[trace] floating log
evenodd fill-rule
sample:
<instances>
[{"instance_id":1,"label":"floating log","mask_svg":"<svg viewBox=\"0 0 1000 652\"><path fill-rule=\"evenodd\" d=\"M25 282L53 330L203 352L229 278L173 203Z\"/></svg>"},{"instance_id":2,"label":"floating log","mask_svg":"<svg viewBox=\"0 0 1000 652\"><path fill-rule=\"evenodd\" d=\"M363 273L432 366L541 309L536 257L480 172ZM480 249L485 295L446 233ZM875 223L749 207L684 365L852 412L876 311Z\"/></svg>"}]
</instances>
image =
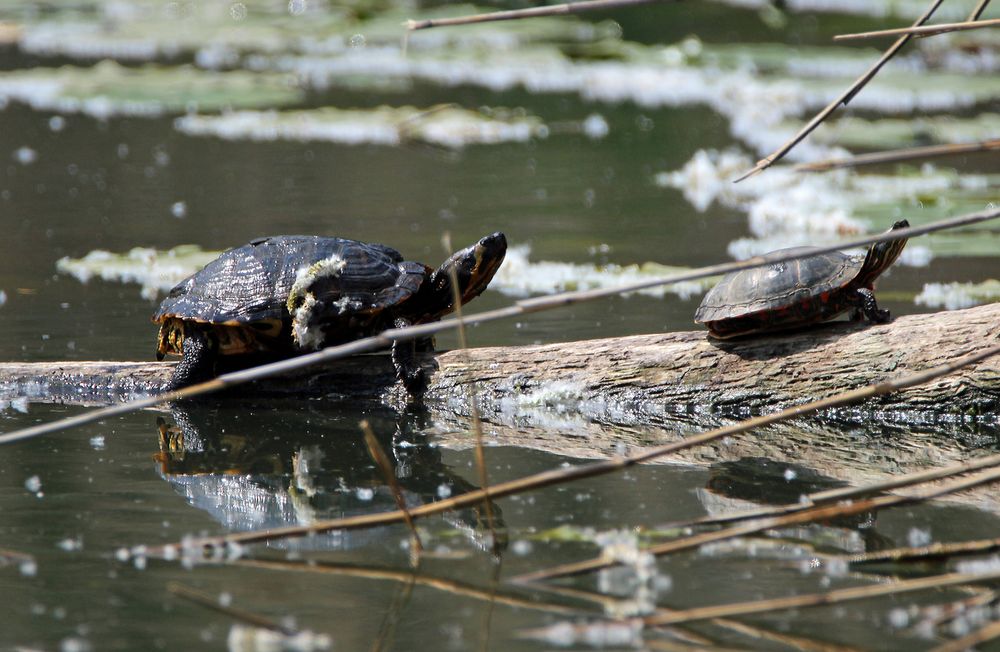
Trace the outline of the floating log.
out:
<instances>
[{"instance_id":1,"label":"floating log","mask_svg":"<svg viewBox=\"0 0 1000 652\"><path fill-rule=\"evenodd\" d=\"M686 423L703 424L717 418L739 418L830 395L938 365L1000 340L1000 307L999 303L963 310L903 316L887 324L837 322L801 331L732 341L714 341L703 331L678 332L517 347L489 347L428 353L421 359L431 378L424 402L431 409L466 410L469 390L474 390L485 418L514 423L533 411L552 419L621 426ZM172 372L174 363L140 362L68 362L0 363L0 398L24 397L31 401L96 405L160 391ZM931 383L881 397L840 415L844 417L907 413L909 420L996 420L1000 409L1000 359L995 357ZM320 395L335 398L399 402L403 396L387 354L354 357L280 378L263 380L237 390L242 395Z\"/></svg>"}]
</instances>

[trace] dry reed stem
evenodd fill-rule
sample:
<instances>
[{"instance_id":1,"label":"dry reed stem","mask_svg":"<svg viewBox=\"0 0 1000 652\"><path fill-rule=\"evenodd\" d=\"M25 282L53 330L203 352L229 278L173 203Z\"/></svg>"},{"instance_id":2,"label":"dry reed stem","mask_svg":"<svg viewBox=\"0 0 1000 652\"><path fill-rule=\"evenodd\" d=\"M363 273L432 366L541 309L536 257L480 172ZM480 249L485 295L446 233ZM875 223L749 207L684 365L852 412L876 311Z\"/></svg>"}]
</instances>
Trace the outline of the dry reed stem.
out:
<instances>
[{"instance_id":1,"label":"dry reed stem","mask_svg":"<svg viewBox=\"0 0 1000 652\"><path fill-rule=\"evenodd\" d=\"M653 650L661 652L747 652L746 648L723 647L712 644L708 646L697 644L690 644L674 641L662 640L643 641L643 650Z\"/></svg>"},{"instance_id":2,"label":"dry reed stem","mask_svg":"<svg viewBox=\"0 0 1000 652\"><path fill-rule=\"evenodd\" d=\"M424 549L418 532L407 507L406 502L396 477L392 464L384 450L378 441L367 419L360 422L360 426L364 434L365 443L370 455L375 462L391 490L400 512L402 512L404 521L411 532L413 544L414 561Z\"/></svg>"},{"instance_id":3,"label":"dry reed stem","mask_svg":"<svg viewBox=\"0 0 1000 652\"><path fill-rule=\"evenodd\" d=\"M0 548L0 561L6 562L11 561L22 562L34 562L34 556L30 554L11 549Z\"/></svg>"},{"instance_id":4,"label":"dry reed stem","mask_svg":"<svg viewBox=\"0 0 1000 652\"><path fill-rule=\"evenodd\" d=\"M917 27L910 27L835 35L833 39L837 41L852 40L902 35L921 36L933 35L950 32L1000 26L1000 19L990 19L986 20L975 20L953 23L945 23L933 25L925 25Z\"/></svg>"},{"instance_id":5,"label":"dry reed stem","mask_svg":"<svg viewBox=\"0 0 1000 652\"><path fill-rule=\"evenodd\" d=\"M1000 149L1000 138L972 143L959 143L916 147L861 154L850 158L832 159L814 162L798 164L793 169L800 171L816 172L835 169L896 162L909 160L979 152Z\"/></svg>"},{"instance_id":6,"label":"dry reed stem","mask_svg":"<svg viewBox=\"0 0 1000 652\"><path fill-rule=\"evenodd\" d=\"M409 327L388 329L379 334L292 358L235 372L223 374L211 380L179 389L125 402L58 420L0 434L0 445L6 444L95 422L162 404L217 392L257 380L299 370L354 355L389 348L393 342L425 338L457 327L458 323L454 318ZM808 252L783 250L749 258L739 262L717 264L659 278L621 285L617 287L575 291L520 300L511 306L464 317L465 324L479 324L567 306L640 290L742 270L900 238L907 238L947 229L979 223L1000 217L1000 206L926 224L845 241L838 244L811 248Z\"/></svg>"},{"instance_id":7,"label":"dry reed stem","mask_svg":"<svg viewBox=\"0 0 1000 652\"><path fill-rule=\"evenodd\" d=\"M628 468L674 452L698 446L727 437L737 435L759 427L810 414L826 409L849 404L927 382L1000 353L1000 344L946 364L888 381L867 386L746 420L685 438L679 441L650 448L634 454L567 468L547 471L495 485L487 491L481 489L440 501L415 507L409 512L414 519L474 505L488 497L499 498L566 482L610 473ZM266 530L235 533L197 540L194 544L206 547L224 546L228 543L254 543L280 538L304 536L333 530L362 528L399 522L403 517L399 511L361 515L318 522L307 526L291 526ZM167 546L149 547L150 554L161 553Z\"/></svg>"},{"instance_id":8,"label":"dry reed stem","mask_svg":"<svg viewBox=\"0 0 1000 652\"><path fill-rule=\"evenodd\" d=\"M925 546L896 548L845 556L845 560L852 564L859 564L885 562L895 562L919 560L966 555L980 554L1000 549L1000 537L996 538L957 542L936 543Z\"/></svg>"},{"instance_id":9,"label":"dry reed stem","mask_svg":"<svg viewBox=\"0 0 1000 652\"><path fill-rule=\"evenodd\" d=\"M404 25L408 31L414 31L437 27L456 26L488 22L504 21L547 16L566 15L591 11L606 10L665 1L667 0L583 0L578 2L544 6L513 10L490 12L451 18L416 20L407 20Z\"/></svg>"},{"instance_id":10,"label":"dry reed stem","mask_svg":"<svg viewBox=\"0 0 1000 652\"><path fill-rule=\"evenodd\" d=\"M255 627L271 630L286 636L294 636L300 633L296 630L271 619L249 611L220 604L218 600L207 594L176 582L171 582L166 586L169 593L203 607L225 615Z\"/></svg>"},{"instance_id":11,"label":"dry reed stem","mask_svg":"<svg viewBox=\"0 0 1000 652\"><path fill-rule=\"evenodd\" d=\"M969 649L978 644L994 640L1000 636L1000 622L993 622L988 624L980 629L958 639L943 644L932 649L932 652L962 652Z\"/></svg>"},{"instance_id":12,"label":"dry reed stem","mask_svg":"<svg viewBox=\"0 0 1000 652\"><path fill-rule=\"evenodd\" d=\"M689 527L703 525L715 525L797 512L822 504L843 500L868 496L995 466L1000 465L1000 454L978 458L965 462L898 476L881 482L855 487L844 487L808 494L803 502L795 503L743 512L736 512L670 523L662 527Z\"/></svg>"},{"instance_id":13,"label":"dry reed stem","mask_svg":"<svg viewBox=\"0 0 1000 652\"><path fill-rule=\"evenodd\" d=\"M861 649L854 646L818 641L799 635L776 632L728 618L716 618L709 621L713 625L725 628L743 635L763 641L775 643L804 652L861 652Z\"/></svg>"},{"instance_id":14,"label":"dry reed stem","mask_svg":"<svg viewBox=\"0 0 1000 652\"><path fill-rule=\"evenodd\" d=\"M889 583L839 589L823 593L807 594L787 597L701 607L650 616L642 619L644 626L672 625L721 617L730 617L773 612L781 610L815 607L931 589L938 589L988 581L1000 580L1000 570L986 573L951 573Z\"/></svg>"},{"instance_id":15,"label":"dry reed stem","mask_svg":"<svg viewBox=\"0 0 1000 652\"><path fill-rule=\"evenodd\" d=\"M846 106L850 101L908 41L912 36L904 35L891 45L879 59L845 91L823 109L806 124L797 134L771 154L757 162L753 168L735 180L737 183L769 167L784 156L801 141L807 136L842 104ZM914 23L914 27L920 26L928 20L943 0L934 0L929 7L919 19Z\"/></svg>"},{"instance_id":16,"label":"dry reed stem","mask_svg":"<svg viewBox=\"0 0 1000 652\"><path fill-rule=\"evenodd\" d=\"M649 547L643 551L657 556L689 550L708 544L757 533L768 530L819 521L824 521L916 502L921 502L988 483L1000 481L1000 469L991 469L980 474L926 490L920 494L886 496L842 504L814 507L785 515L761 519L742 525L685 537ZM618 560L597 557L591 559L569 563L512 578L512 582L529 583L582 574L620 565ZM993 347L992 354L1000 353L1000 347Z\"/></svg>"},{"instance_id":17,"label":"dry reed stem","mask_svg":"<svg viewBox=\"0 0 1000 652\"><path fill-rule=\"evenodd\" d=\"M249 559L240 559L226 564L241 567L284 572L296 572L394 582L402 584L407 583L448 593L456 596L482 601L493 601L498 604L518 609L528 609L575 617L593 615L591 612L534 598L525 598L484 589L453 580L421 574L413 570L400 571L389 568L327 562Z\"/></svg>"},{"instance_id":18,"label":"dry reed stem","mask_svg":"<svg viewBox=\"0 0 1000 652\"><path fill-rule=\"evenodd\" d=\"M482 427L475 389L476 385L473 381L467 385L466 389L472 420L472 424L475 442L475 451L474 456L481 489L486 493L483 503L491 538L492 548L495 555L499 553L499 542L496 531L494 515L489 495L489 483L485 455ZM460 350L464 352L468 349L467 333L463 316L461 296L458 286L457 274L453 266L449 271L455 317ZM452 256L450 233L446 232L441 240L448 257Z\"/></svg>"},{"instance_id":19,"label":"dry reed stem","mask_svg":"<svg viewBox=\"0 0 1000 652\"><path fill-rule=\"evenodd\" d=\"M980 0L980 1L968 17L967 21L974 21L978 19L982 14L984 12L990 1L991 0Z\"/></svg>"},{"instance_id":20,"label":"dry reed stem","mask_svg":"<svg viewBox=\"0 0 1000 652\"><path fill-rule=\"evenodd\" d=\"M916 619L922 624L929 624L934 627L939 627L944 624L951 621L970 610L991 605L1000 599L1000 592L993 590L986 590L981 593L949 603L924 606L920 611L921 615Z\"/></svg>"}]
</instances>

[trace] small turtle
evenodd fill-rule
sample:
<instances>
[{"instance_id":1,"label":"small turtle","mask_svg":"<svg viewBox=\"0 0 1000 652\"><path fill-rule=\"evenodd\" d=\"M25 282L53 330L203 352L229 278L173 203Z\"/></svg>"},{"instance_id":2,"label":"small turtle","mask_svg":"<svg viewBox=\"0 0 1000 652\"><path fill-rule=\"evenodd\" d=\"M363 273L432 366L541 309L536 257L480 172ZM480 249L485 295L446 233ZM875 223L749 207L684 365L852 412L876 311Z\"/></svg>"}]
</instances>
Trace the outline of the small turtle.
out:
<instances>
[{"instance_id":1,"label":"small turtle","mask_svg":"<svg viewBox=\"0 0 1000 652\"><path fill-rule=\"evenodd\" d=\"M791 329L831 319L853 308L852 319L860 319L862 315L872 322L883 323L889 320L889 312L878 308L873 291L874 280L896 260L906 243L906 238L873 243L865 256L849 256L840 252L830 252L729 273L707 293L695 314L695 322L705 324L714 338L724 339L757 333ZM771 253L807 252L815 247L795 247ZM910 226L906 220L895 222L890 231Z\"/></svg>"},{"instance_id":2,"label":"small turtle","mask_svg":"<svg viewBox=\"0 0 1000 652\"><path fill-rule=\"evenodd\" d=\"M160 325L156 354L159 361L167 354L182 355L169 386L171 390L214 377L219 356L287 357L373 335L385 329L435 321L454 309L453 276L456 280L462 305L482 293L503 261L507 247L505 236L499 231L452 255L435 270L419 262L404 261L400 253L385 245L338 238L310 236L278 236L258 239L228 251L170 290L152 319ZM421 393L425 385L423 371L415 359L416 347L432 348L432 340L393 343L392 357L398 376L413 395Z\"/></svg>"}]
</instances>

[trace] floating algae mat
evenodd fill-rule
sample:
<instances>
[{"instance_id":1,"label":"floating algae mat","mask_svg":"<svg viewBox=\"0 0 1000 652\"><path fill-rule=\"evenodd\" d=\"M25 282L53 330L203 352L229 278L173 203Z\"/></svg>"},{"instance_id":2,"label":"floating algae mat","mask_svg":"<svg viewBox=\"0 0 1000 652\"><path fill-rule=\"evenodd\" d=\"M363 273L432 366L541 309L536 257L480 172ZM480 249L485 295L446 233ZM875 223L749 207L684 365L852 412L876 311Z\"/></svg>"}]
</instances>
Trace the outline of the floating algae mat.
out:
<instances>
[{"instance_id":1,"label":"floating algae mat","mask_svg":"<svg viewBox=\"0 0 1000 652\"><path fill-rule=\"evenodd\" d=\"M1000 281L992 278L980 283L927 283L915 299L916 304L937 308L944 308L950 310L967 308L1000 300Z\"/></svg>"},{"instance_id":2,"label":"floating algae mat","mask_svg":"<svg viewBox=\"0 0 1000 652\"><path fill-rule=\"evenodd\" d=\"M668 266L653 262L630 265L600 265L542 261L534 262L529 260L530 247L524 245L509 248L504 262L489 287L506 295L519 297L576 290L613 287L686 271L690 268ZM85 283L93 278L122 283L138 283L143 297L152 298L166 292L183 279L199 270L219 255L222 251L206 251L195 245L182 245L165 251L137 247L125 253L118 254L97 249L78 259L65 257L56 262L57 271L71 275ZM716 282L716 277L641 290L642 295L663 296L669 292L685 298L701 292Z\"/></svg>"},{"instance_id":3,"label":"floating algae mat","mask_svg":"<svg viewBox=\"0 0 1000 652\"><path fill-rule=\"evenodd\" d=\"M571 291L614 287L668 276L690 270L690 268L671 266L653 262L627 265L607 264L601 265L529 260L530 247L522 245L509 248L505 260L489 287L505 294L518 297ZM653 296L663 296L670 293L686 298L700 293L718 281L718 276L644 289L638 293Z\"/></svg>"},{"instance_id":4,"label":"floating algae mat","mask_svg":"<svg viewBox=\"0 0 1000 652\"><path fill-rule=\"evenodd\" d=\"M37 109L69 113L84 113L102 118L118 115L158 115L192 110L213 111L231 107L238 108L281 106L300 102L305 95L287 75L253 73L245 71L218 72L201 70L189 66L128 68L106 60L90 68L65 67L57 68L40 68L0 73L0 99L23 102Z\"/></svg>"},{"instance_id":5,"label":"floating algae mat","mask_svg":"<svg viewBox=\"0 0 1000 652\"><path fill-rule=\"evenodd\" d=\"M865 174L851 169L805 174L784 166L777 166L737 184L731 182L752 166L752 158L740 152L700 150L681 170L656 175L656 184L680 190L686 199L699 210L704 210L713 202L746 212L752 237L739 239L731 243L728 250L733 257L745 258L779 248L804 244L826 244L854 235L886 228L896 220L907 218L914 226L952 215L981 210L998 199L996 188L1000 185L1000 174L960 174L950 169L927 165L918 170L907 168L897 175ZM903 264L926 265L934 255L963 256L993 256L1000 248L1000 236L988 229L932 234L913 241L904 250L900 260Z\"/></svg>"},{"instance_id":6,"label":"floating algae mat","mask_svg":"<svg viewBox=\"0 0 1000 652\"><path fill-rule=\"evenodd\" d=\"M297 89L282 85L282 72L313 88L345 87L379 93L400 84L429 83L447 87L470 85L498 91L522 88L532 93L574 93L587 101L632 102L645 107L707 105L729 119L731 133L760 154L769 153L795 132L802 117L828 103L879 56L877 47L793 46L774 44L712 45L691 37L670 45L647 45L623 40L620 28L610 20L592 23L575 16L479 24L456 29L424 30L404 36L404 19L468 15L485 9L467 4L421 10L395 3L355 3L342 10L319 10L306 3L171 3L168 7L142 0L127 11L100 3L83 4L78 11L58 10L41 14L8 9L7 15L21 21L18 47L30 53L83 58L115 57L131 61L173 57L192 59L200 69L227 70L229 88L216 98L211 86L160 83L154 75L146 82L114 80L113 89L60 89L56 96L24 100L56 111L65 97L106 113L202 110L272 108L302 99ZM1000 95L1000 52L998 39L965 35L960 38L979 38L974 47L943 51L919 43L894 60L851 102L851 109L883 114L952 111L995 101ZM227 116L216 121L192 119L180 124L190 131L246 132L251 139L269 134L335 133L336 127L307 125L311 117L277 116ZM790 160L809 160L843 152L818 138L809 138L791 152ZM260 77L260 87L245 84L244 73ZM189 68L182 78L212 79ZM869 6L836 10L869 13ZM969 70L981 71L970 84Z\"/></svg>"},{"instance_id":7,"label":"floating algae mat","mask_svg":"<svg viewBox=\"0 0 1000 652\"><path fill-rule=\"evenodd\" d=\"M150 248L136 247L125 253L119 254L95 249L82 258L76 259L65 257L56 262L57 271L70 275L85 283L96 277L108 281L140 284L142 297L152 299L166 291L191 274L199 270L222 252L216 251L205 251L195 245L181 245L165 251L160 251Z\"/></svg>"},{"instance_id":8,"label":"floating algae mat","mask_svg":"<svg viewBox=\"0 0 1000 652\"><path fill-rule=\"evenodd\" d=\"M230 3L165 3L146 0L132 3L128 11L116 11L114 4L93 3L88 11L54 10L41 19L37 12L0 11L0 15L20 24L19 47L27 53L46 56L62 56L85 60L111 58L127 61L149 61L187 57L205 66L232 66L245 55L287 53L333 55L366 47L401 47L404 21L413 17L436 18L466 15L491 10L471 5L453 5L417 11L410 3L340 3L310 8L309 3L252 2ZM469 26L459 30L433 30L410 35L408 45L413 50L448 47L496 49L513 49L532 42L572 42L593 40L617 34L620 30L610 21L595 24L577 19L550 18L522 21L517 25L488 24Z\"/></svg>"},{"instance_id":9,"label":"floating algae mat","mask_svg":"<svg viewBox=\"0 0 1000 652\"><path fill-rule=\"evenodd\" d=\"M324 141L352 144L369 143L387 145L396 145L416 141L457 149L468 145L526 141L547 136L550 131L540 118L526 114L523 110L492 109L468 110L452 106L426 109L384 106L372 109L345 110L326 107L317 109L279 112L239 111L216 116L190 115L176 119L175 128L189 135L222 137L226 139ZM602 135L606 132L606 122L603 131L591 129L587 133ZM587 120L604 121L596 116Z\"/></svg>"}]
</instances>

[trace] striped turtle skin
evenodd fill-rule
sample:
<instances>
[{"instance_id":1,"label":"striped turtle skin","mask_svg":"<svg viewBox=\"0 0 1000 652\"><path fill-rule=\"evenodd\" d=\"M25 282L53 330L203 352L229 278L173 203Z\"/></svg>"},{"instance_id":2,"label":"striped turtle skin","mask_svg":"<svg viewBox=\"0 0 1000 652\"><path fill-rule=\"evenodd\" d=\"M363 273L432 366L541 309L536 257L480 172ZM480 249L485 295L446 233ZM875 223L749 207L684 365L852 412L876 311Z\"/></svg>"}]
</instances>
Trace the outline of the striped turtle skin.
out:
<instances>
[{"instance_id":1,"label":"striped turtle skin","mask_svg":"<svg viewBox=\"0 0 1000 652\"><path fill-rule=\"evenodd\" d=\"M385 245L331 237L291 235L262 238L226 252L172 289L151 319L160 325L156 351L158 360L169 354L183 356L170 387L176 388L213 376L217 356L247 356L256 354L284 357L373 335L387 328L436 320L453 310L454 295L450 278L456 278L462 304L480 294L487 286L507 252L505 235L497 232L454 254L435 270L419 262L405 261L399 252Z\"/></svg>"},{"instance_id":2,"label":"striped turtle skin","mask_svg":"<svg viewBox=\"0 0 1000 652\"><path fill-rule=\"evenodd\" d=\"M713 337L721 339L796 328L832 319L852 309L856 319L863 316L876 323L889 321L889 312L878 308L873 292L875 279L893 264L906 244L906 238L874 243L864 256L849 256L840 252L830 252L730 273L707 293L695 314L695 322L705 324ZM817 249L813 247L795 247L771 253L804 253ZM905 219L895 223L890 231L910 226Z\"/></svg>"}]
</instances>

